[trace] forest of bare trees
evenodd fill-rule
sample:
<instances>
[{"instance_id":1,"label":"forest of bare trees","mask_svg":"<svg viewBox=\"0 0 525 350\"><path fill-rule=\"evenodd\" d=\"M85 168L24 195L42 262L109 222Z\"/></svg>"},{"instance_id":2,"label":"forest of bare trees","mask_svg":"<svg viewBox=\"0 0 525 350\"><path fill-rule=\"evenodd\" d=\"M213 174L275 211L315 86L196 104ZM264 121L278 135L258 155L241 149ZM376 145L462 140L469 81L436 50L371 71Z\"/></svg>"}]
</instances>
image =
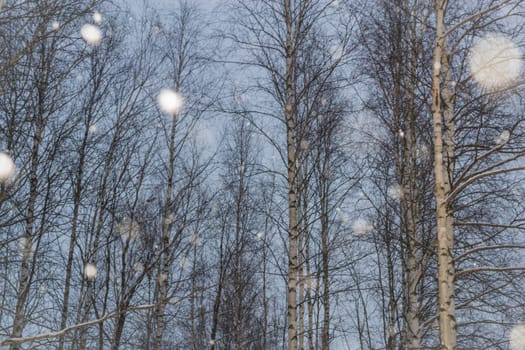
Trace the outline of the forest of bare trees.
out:
<instances>
[{"instance_id":1,"label":"forest of bare trees","mask_svg":"<svg viewBox=\"0 0 525 350\"><path fill-rule=\"evenodd\" d=\"M161 0L0 0L0 349L82 350L87 349L201 350L206 349L373 350L525 350L525 184L525 1L519 0Z\"/></svg>"}]
</instances>

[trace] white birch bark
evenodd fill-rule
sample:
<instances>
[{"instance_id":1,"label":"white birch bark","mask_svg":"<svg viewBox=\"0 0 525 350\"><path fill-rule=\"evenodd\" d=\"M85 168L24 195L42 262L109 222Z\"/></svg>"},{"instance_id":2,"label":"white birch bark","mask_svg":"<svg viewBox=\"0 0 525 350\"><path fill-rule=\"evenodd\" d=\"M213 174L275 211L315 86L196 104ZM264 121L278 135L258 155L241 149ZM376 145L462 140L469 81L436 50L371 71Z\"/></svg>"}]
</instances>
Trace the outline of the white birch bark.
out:
<instances>
[{"instance_id":1,"label":"white birch bark","mask_svg":"<svg viewBox=\"0 0 525 350\"><path fill-rule=\"evenodd\" d=\"M452 126L448 125L445 145L443 141L444 133L443 117L445 113L446 123L451 123L452 105L448 89L442 90L441 80L443 75L448 79L448 67L446 56L444 17L447 4L447 0L438 0L435 7L436 15L436 45L434 51L432 82L432 97L434 140L434 164L436 208L438 243L438 289L440 341L442 350L456 350L456 328L454 294L453 230L452 218L447 200L450 190L450 182L448 178L447 161L452 156L451 139Z\"/></svg>"}]
</instances>

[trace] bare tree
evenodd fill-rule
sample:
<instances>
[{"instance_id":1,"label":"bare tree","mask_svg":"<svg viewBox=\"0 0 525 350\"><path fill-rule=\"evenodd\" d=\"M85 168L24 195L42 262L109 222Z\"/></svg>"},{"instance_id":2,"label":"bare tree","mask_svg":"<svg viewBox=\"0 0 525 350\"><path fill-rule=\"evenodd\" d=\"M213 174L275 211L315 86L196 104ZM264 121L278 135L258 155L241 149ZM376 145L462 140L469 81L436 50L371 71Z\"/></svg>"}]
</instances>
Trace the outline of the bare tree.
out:
<instances>
[{"instance_id":1,"label":"bare tree","mask_svg":"<svg viewBox=\"0 0 525 350\"><path fill-rule=\"evenodd\" d=\"M319 1L296 1L284 0L280 2L262 2L238 1L239 16L235 16L236 24L242 31L229 32L228 37L252 55L248 60L241 58L244 63L261 69L261 73L266 77L267 86L260 85L256 87L273 100L272 112L256 110L255 114L272 116L286 129L284 146L266 132L270 142L275 145L285 165L284 175L286 180L287 202L288 267L287 276L287 340L289 349L295 349L303 345L303 325L299 324L298 317L302 319L302 304L298 292L302 288L301 273L304 249L301 245L305 243L305 236L301 229L306 227L301 216L301 191L305 188L302 180L301 143L307 143L306 132L314 116L313 112L315 104L320 103L319 94L311 87L312 83L319 87L317 91L325 87L324 83L330 79L335 70L344 60L349 50L348 32L338 32L341 36L319 35L333 45L334 55L320 56L320 62L316 62L311 71L301 70L303 66L314 62L308 60L306 53L309 49L319 49L308 40L315 33L322 33L323 19L330 11L329 4Z\"/></svg>"},{"instance_id":2,"label":"bare tree","mask_svg":"<svg viewBox=\"0 0 525 350\"><path fill-rule=\"evenodd\" d=\"M387 348L394 349L399 341L410 349L420 349L423 342L425 316L423 310L426 300L427 270L434 251L427 246L433 243L422 223L432 207L429 194L431 175L429 146L432 142L428 137L431 124L426 121L428 90L426 67L429 57L425 54L429 45L429 38L426 28L432 8L423 2L411 3L403 1L382 4L369 16L365 16L362 42L366 51L367 68L365 73L373 80L382 94L371 96L368 106L379 118L390 136L385 140L380 140L383 150L392 161L379 157L377 167L382 180L377 185L384 195L381 199L387 205L377 207L382 222L386 225L383 229L387 252L389 308ZM400 256L402 266L404 287L396 287L393 280L394 266L393 254ZM398 340L396 328L398 311L403 316L403 336ZM402 288L402 300L397 301L396 288Z\"/></svg>"},{"instance_id":3,"label":"bare tree","mask_svg":"<svg viewBox=\"0 0 525 350\"><path fill-rule=\"evenodd\" d=\"M465 118L456 106L458 98L454 88L455 62L464 38L475 33L476 29L495 23L503 23L520 3L507 1L488 2L467 10L467 14L450 24L447 14L455 10L447 1L435 1L436 29L436 42L434 51L432 81L435 177L436 185L435 189L437 218L439 271L438 277L439 293L439 318L441 345L443 349L455 349L457 345L456 325L455 284L459 276L455 271L454 218L458 212L456 208L458 194L464 191L473 184L483 179L501 174L522 169L511 164L522 155L518 152L506 158L496 160L477 171L471 171L499 148L490 149L481 157L477 156L456 175L458 164L457 160L462 154L458 152L458 145L455 139ZM464 87L463 80L458 86Z\"/></svg>"},{"instance_id":4,"label":"bare tree","mask_svg":"<svg viewBox=\"0 0 525 350\"><path fill-rule=\"evenodd\" d=\"M156 330L152 349L157 350L162 348L163 333L165 328L165 306L170 299L171 269L174 259L182 253L182 239L187 230L191 230L190 224L196 219L191 217L197 208L191 204L195 193L197 180L207 166L205 162L201 164L199 158L185 159L184 155L186 151L196 154L199 150L188 148L190 136L197 123L214 99L211 79L203 79L209 67L204 47L199 45L199 38L204 37L197 20L201 18L197 8L185 2L180 2L176 13L172 17L173 25L164 26L159 22L159 31L162 37L158 49L162 56L161 66L166 66L170 74L166 81L172 89L183 96L185 103L183 110L170 116L161 122L165 127L165 143L162 148L166 150L167 161L162 165L163 170L160 175L165 186L162 198L162 238L159 244L160 252L155 293L158 305L155 318ZM180 175L175 173L180 168Z\"/></svg>"}]
</instances>

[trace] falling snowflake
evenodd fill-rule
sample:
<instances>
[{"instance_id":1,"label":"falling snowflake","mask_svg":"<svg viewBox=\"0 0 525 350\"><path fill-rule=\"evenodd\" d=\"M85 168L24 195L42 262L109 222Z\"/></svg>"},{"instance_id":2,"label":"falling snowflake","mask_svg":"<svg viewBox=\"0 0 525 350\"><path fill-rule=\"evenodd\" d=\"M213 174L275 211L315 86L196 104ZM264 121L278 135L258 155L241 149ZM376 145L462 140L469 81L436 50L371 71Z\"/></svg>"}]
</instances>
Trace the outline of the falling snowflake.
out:
<instances>
[{"instance_id":1,"label":"falling snowflake","mask_svg":"<svg viewBox=\"0 0 525 350\"><path fill-rule=\"evenodd\" d=\"M8 181L15 173L16 168L15 164L9 155L5 153L1 152L0 153L0 181L4 183Z\"/></svg>"},{"instance_id":2,"label":"falling snowflake","mask_svg":"<svg viewBox=\"0 0 525 350\"><path fill-rule=\"evenodd\" d=\"M210 339L209 344L211 346L213 346L215 344L215 340L214 339Z\"/></svg>"},{"instance_id":3,"label":"falling snowflake","mask_svg":"<svg viewBox=\"0 0 525 350\"><path fill-rule=\"evenodd\" d=\"M315 276L309 275L304 278L304 285L307 290L314 290L317 288L318 284L317 278Z\"/></svg>"},{"instance_id":4,"label":"falling snowflake","mask_svg":"<svg viewBox=\"0 0 525 350\"><path fill-rule=\"evenodd\" d=\"M92 264L86 264L84 268L84 273L85 277L89 280L94 280L97 276L97 268Z\"/></svg>"},{"instance_id":5,"label":"falling snowflake","mask_svg":"<svg viewBox=\"0 0 525 350\"><path fill-rule=\"evenodd\" d=\"M240 103L243 102L245 102L249 100L248 96L247 96L244 94L240 94L235 96L235 100Z\"/></svg>"},{"instance_id":6,"label":"falling snowflake","mask_svg":"<svg viewBox=\"0 0 525 350\"><path fill-rule=\"evenodd\" d=\"M416 147L416 157L421 160L424 160L429 158L430 156L430 151L427 145L423 144L418 144Z\"/></svg>"},{"instance_id":7,"label":"falling snowflake","mask_svg":"<svg viewBox=\"0 0 525 350\"><path fill-rule=\"evenodd\" d=\"M188 268L189 266L189 262L187 258L186 257L182 257L182 258L179 263L179 266L184 270Z\"/></svg>"},{"instance_id":8,"label":"falling snowflake","mask_svg":"<svg viewBox=\"0 0 525 350\"><path fill-rule=\"evenodd\" d=\"M92 17L94 22L98 24L100 24L102 21L102 15L97 11L95 12L94 12Z\"/></svg>"},{"instance_id":9,"label":"falling snowflake","mask_svg":"<svg viewBox=\"0 0 525 350\"><path fill-rule=\"evenodd\" d=\"M91 124L88 129L89 132L92 133L96 133L97 131L97 126L95 124Z\"/></svg>"},{"instance_id":10,"label":"falling snowflake","mask_svg":"<svg viewBox=\"0 0 525 350\"><path fill-rule=\"evenodd\" d=\"M173 214L171 214L167 217L166 217L164 221L165 225L171 225L174 221L174 219Z\"/></svg>"},{"instance_id":11,"label":"falling snowflake","mask_svg":"<svg viewBox=\"0 0 525 350\"><path fill-rule=\"evenodd\" d=\"M403 195L403 191L402 187L398 184L396 184L388 187L387 191L387 195L391 198L397 200L399 200Z\"/></svg>"},{"instance_id":12,"label":"falling snowflake","mask_svg":"<svg viewBox=\"0 0 525 350\"><path fill-rule=\"evenodd\" d=\"M510 348L513 350L525 350L525 324L518 324L520 325L515 325L512 329L509 336Z\"/></svg>"},{"instance_id":13,"label":"falling snowflake","mask_svg":"<svg viewBox=\"0 0 525 350\"><path fill-rule=\"evenodd\" d=\"M22 255L27 248L25 247L29 247L31 242L27 238L23 237L22 237L18 239L18 249L20 254Z\"/></svg>"},{"instance_id":14,"label":"falling snowflake","mask_svg":"<svg viewBox=\"0 0 525 350\"><path fill-rule=\"evenodd\" d=\"M345 212L339 212L338 217L339 215L338 220L342 223L346 223L350 220L350 216Z\"/></svg>"},{"instance_id":15,"label":"falling snowflake","mask_svg":"<svg viewBox=\"0 0 525 350\"><path fill-rule=\"evenodd\" d=\"M374 229L373 225L370 224L367 220L360 218L356 220L355 220L352 225L352 231L355 235L359 236L364 235L368 233Z\"/></svg>"},{"instance_id":16,"label":"falling snowflake","mask_svg":"<svg viewBox=\"0 0 525 350\"><path fill-rule=\"evenodd\" d=\"M160 111L165 114L172 115L179 113L182 110L184 102L183 98L180 94L175 91L171 89L162 89L158 95L157 100L159 107Z\"/></svg>"},{"instance_id":17,"label":"falling snowflake","mask_svg":"<svg viewBox=\"0 0 525 350\"><path fill-rule=\"evenodd\" d=\"M400 6L394 5L393 8L394 8L394 12L398 14L402 13L402 8Z\"/></svg>"},{"instance_id":18,"label":"falling snowflake","mask_svg":"<svg viewBox=\"0 0 525 350\"><path fill-rule=\"evenodd\" d=\"M300 149L303 150L308 150L310 148L310 144L308 140L302 140L300 143Z\"/></svg>"},{"instance_id":19,"label":"falling snowflake","mask_svg":"<svg viewBox=\"0 0 525 350\"><path fill-rule=\"evenodd\" d=\"M168 275L165 273L161 273L158 278L159 282L163 282L167 280L168 279Z\"/></svg>"},{"instance_id":20,"label":"falling snowflake","mask_svg":"<svg viewBox=\"0 0 525 350\"><path fill-rule=\"evenodd\" d=\"M256 233L256 235L258 239L262 239L260 240L264 239L265 235L264 232L260 231Z\"/></svg>"},{"instance_id":21,"label":"falling snowflake","mask_svg":"<svg viewBox=\"0 0 525 350\"><path fill-rule=\"evenodd\" d=\"M89 44L93 46L96 46L100 44L102 39L102 32L98 26L90 24L84 24L81 29L80 33L84 40Z\"/></svg>"},{"instance_id":22,"label":"falling snowflake","mask_svg":"<svg viewBox=\"0 0 525 350\"><path fill-rule=\"evenodd\" d=\"M475 80L484 88L490 90L499 90L507 87L517 81L522 71L522 54L520 48L513 43L508 37L496 34L490 34L480 39L478 43L471 48L469 64L471 72Z\"/></svg>"},{"instance_id":23,"label":"falling snowflake","mask_svg":"<svg viewBox=\"0 0 525 350\"><path fill-rule=\"evenodd\" d=\"M509 141L510 137L510 132L511 131L505 130L495 139L496 144L500 145L505 144Z\"/></svg>"},{"instance_id":24,"label":"falling snowflake","mask_svg":"<svg viewBox=\"0 0 525 350\"><path fill-rule=\"evenodd\" d=\"M133 265L133 271L138 272L136 273L140 273L144 271L144 265L140 262L138 262Z\"/></svg>"},{"instance_id":25,"label":"falling snowflake","mask_svg":"<svg viewBox=\"0 0 525 350\"><path fill-rule=\"evenodd\" d=\"M60 23L57 21L53 21L51 27L52 25L52 30L57 31L58 31L60 27Z\"/></svg>"},{"instance_id":26,"label":"falling snowflake","mask_svg":"<svg viewBox=\"0 0 525 350\"><path fill-rule=\"evenodd\" d=\"M400 138L404 138L405 135L403 130L401 129L399 129L399 136Z\"/></svg>"},{"instance_id":27,"label":"falling snowflake","mask_svg":"<svg viewBox=\"0 0 525 350\"><path fill-rule=\"evenodd\" d=\"M189 240L190 244L194 246L197 246L199 242L199 238L200 240L198 233L193 233L195 234L190 235Z\"/></svg>"},{"instance_id":28,"label":"falling snowflake","mask_svg":"<svg viewBox=\"0 0 525 350\"><path fill-rule=\"evenodd\" d=\"M216 146L217 140L214 129L211 127L203 126L199 128L194 130L193 135L195 139L196 143L197 143L204 146L212 145Z\"/></svg>"},{"instance_id":29,"label":"falling snowflake","mask_svg":"<svg viewBox=\"0 0 525 350\"><path fill-rule=\"evenodd\" d=\"M139 224L135 221L131 219L127 218L124 219L118 223L116 228L118 233L122 236L123 239L133 239L137 238L140 234L141 232L141 228Z\"/></svg>"},{"instance_id":30,"label":"falling snowflake","mask_svg":"<svg viewBox=\"0 0 525 350\"><path fill-rule=\"evenodd\" d=\"M344 51L342 47L340 46L336 46L332 48L331 52L331 56L333 61L339 61L344 55Z\"/></svg>"}]
</instances>

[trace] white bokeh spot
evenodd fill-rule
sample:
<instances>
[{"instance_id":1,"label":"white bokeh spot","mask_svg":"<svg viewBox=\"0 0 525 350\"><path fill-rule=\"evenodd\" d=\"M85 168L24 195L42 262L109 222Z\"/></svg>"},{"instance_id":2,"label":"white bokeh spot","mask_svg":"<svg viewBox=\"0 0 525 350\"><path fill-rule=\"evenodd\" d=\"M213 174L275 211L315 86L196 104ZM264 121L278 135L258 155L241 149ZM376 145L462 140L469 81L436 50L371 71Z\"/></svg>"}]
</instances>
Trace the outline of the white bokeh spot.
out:
<instances>
[{"instance_id":1,"label":"white bokeh spot","mask_svg":"<svg viewBox=\"0 0 525 350\"><path fill-rule=\"evenodd\" d=\"M368 221L362 218L359 218L353 222L351 228L353 233L357 236L361 236L366 234L372 231L375 228Z\"/></svg>"},{"instance_id":2,"label":"white bokeh spot","mask_svg":"<svg viewBox=\"0 0 525 350\"><path fill-rule=\"evenodd\" d=\"M521 324L519 324L514 326L511 330L509 338L510 346L511 350L525 350L525 323Z\"/></svg>"},{"instance_id":3,"label":"white bokeh spot","mask_svg":"<svg viewBox=\"0 0 525 350\"><path fill-rule=\"evenodd\" d=\"M505 144L509 141L510 137L510 131L506 130L504 130L496 139L496 144L500 145Z\"/></svg>"},{"instance_id":4,"label":"white bokeh spot","mask_svg":"<svg viewBox=\"0 0 525 350\"><path fill-rule=\"evenodd\" d=\"M84 24L82 27L80 32L83 39L89 44L93 46L96 46L100 44L102 40L102 32L98 26L90 24Z\"/></svg>"},{"instance_id":5,"label":"white bokeh spot","mask_svg":"<svg viewBox=\"0 0 525 350\"><path fill-rule=\"evenodd\" d=\"M6 182L15 174L16 168L15 164L9 155L3 152L0 152L0 181L5 183Z\"/></svg>"},{"instance_id":6,"label":"white bokeh spot","mask_svg":"<svg viewBox=\"0 0 525 350\"><path fill-rule=\"evenodd\" d=\"M98 24L102 22L102 15L97 11L94 12L92 17L94 22Z\"/></svg>"},{"instance_id":7,"label":"white bokeh spot","mask_svg":"<svg viewBox=\"0 0 525 350\"><path fill-rule=\"evenodd\" d=\"M137 238L141 233L141 228L139 223L129 218L125 218L118 223L116 228L117 232L121 235L122 239L127 240L132 240Z\"/></svg>"},{"instance_id":8,"label":"white bokeh spot","mask_svg":"<svg viewBox=\"0 0 525 350\"><path fill-rule=\"evenodd\" d=\"M182 110L184 102L183 98L180 94L175 91L171 89L162 89L158 95L157 100L159 107L160 111L165 114L172 115L178 113Z\"/></svg>"},{"instance_id":9,"label":"white bokeh spot","mask_svg":"<svg viewBox=\"0 0 525 350\"><path fill-rule=\"evenodd\" d=\"M92 264L86 264L84 268L84 273L85 277L89 280L94 280L97 276L97 268Z\"/></svg>"},{"instance_id":10,"label":"white bokeh spot","mask_svg":"<svg viewBox=\"0 0 525 350\"><path fill-rule=\"evenodd\" d=\"M512 42L509 38L503 35L495 34L489 34L478 41L470 50L469 63L470 70L473 77L482 88L489 90L500 90L508 87L517 82L522 72L522 53L519 47Z\"/></svg>"},{"instance_id":11,"label":"white bokeh spot","mask_svg":"<svg viewBox=\"0 0 525 350\"><path fill-rule=\"evenodd\" d=\"M391 198L395 200L399 200L403 195L403 189L399 184L396 184L389 186L387 190L387 195Z\"/></svg>"}]
</instances>

